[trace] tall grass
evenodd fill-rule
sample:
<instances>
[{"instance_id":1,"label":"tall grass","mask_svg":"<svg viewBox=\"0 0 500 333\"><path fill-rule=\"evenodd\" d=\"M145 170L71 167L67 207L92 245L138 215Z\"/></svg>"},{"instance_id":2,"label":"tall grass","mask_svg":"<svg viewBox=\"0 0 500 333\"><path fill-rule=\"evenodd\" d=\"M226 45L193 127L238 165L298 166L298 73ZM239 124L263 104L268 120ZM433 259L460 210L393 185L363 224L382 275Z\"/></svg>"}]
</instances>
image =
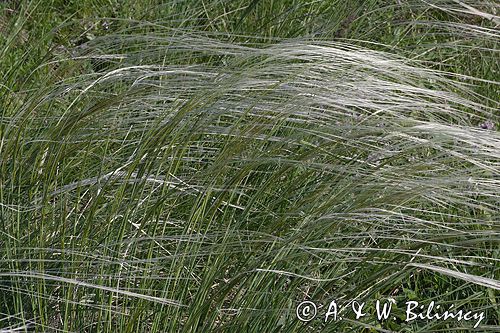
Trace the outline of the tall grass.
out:
<instances>
[{"instance_id":1,"label":"tall grass","mask_svg":"<svg viewBox=\"0 0 500 333\"><path fill-rule=\"evenodd\" d=\"M345 332L470 332L474 323L438 320L405 322L404 302L411 300L485 311L486 317L475 331L499 331L499 249L500 137L498 133L498 3L483 1L423 1L365 2L284 1L196 1L103 3L96 1L73 2L65 13L55 10L59 2L22 2L4 17L2 47L0 174L0 326L3 332L295 332L306 331ZM304 324L295 317L296 306L307 299L326 306L331 300L367 302L367 312L375 312L373 300L396 299L395 320L379 321L373 316L325 322L319 318Z\"/></svg>"}]
</instances>

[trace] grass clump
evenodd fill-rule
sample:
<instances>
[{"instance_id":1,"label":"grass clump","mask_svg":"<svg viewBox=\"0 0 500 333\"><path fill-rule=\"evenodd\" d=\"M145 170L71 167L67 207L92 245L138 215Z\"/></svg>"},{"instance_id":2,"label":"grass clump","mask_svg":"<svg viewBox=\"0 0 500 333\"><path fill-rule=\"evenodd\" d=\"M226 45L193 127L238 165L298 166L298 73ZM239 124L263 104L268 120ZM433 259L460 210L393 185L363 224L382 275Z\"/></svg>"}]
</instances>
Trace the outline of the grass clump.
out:
<instances>
[{"instance_id":1,"label":"grass clump","mask_svg":"<svg viewBox=\"0 0 500 333\"><path fill-rule=\"evenodd\" d=\"M0 326L3 331L106 332L262 332L336 331L375 332L470 332L475 324L471 321L429 320L406 321L405 302L436 303L486 313L476 331L498 331L499 249L499 204L498 65L498 4L490 2L464 1L406 1L382 2L300 1L265 1L79 2L60 10L59 1L2 3L1 76L0 205ZM340 321L317 319L304 323L296 318L296 306L307 299L317 303L323 316L332 299L349 306L350 301L366 302L367 316L358 318L344 311ZM394 299L393 320L377 320L375 300Z\"/></svg>"}]
</instances>

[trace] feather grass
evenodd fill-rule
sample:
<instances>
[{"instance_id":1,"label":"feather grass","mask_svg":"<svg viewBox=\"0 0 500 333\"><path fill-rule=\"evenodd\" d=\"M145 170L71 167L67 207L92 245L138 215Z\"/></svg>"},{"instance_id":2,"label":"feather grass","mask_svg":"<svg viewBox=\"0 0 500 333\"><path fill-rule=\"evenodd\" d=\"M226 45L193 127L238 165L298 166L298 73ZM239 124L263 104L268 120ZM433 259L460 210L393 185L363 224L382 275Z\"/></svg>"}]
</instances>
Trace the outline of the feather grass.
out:
<instances>
[{"instance_id":1,"label":"feather grass","mask_svg":"<svg viewBox=\"0 0 500 333\"><path fill-rule=\"evenodd\" d=\"M90 331L109 332L274 331L470 331L471 323L437 321L404 323L404 308L395 308L396 321L378 321L373 317L326 322L317 320L304 324L295 318L295 306L305 299L327 305L333 298L347 304L352 300L395 299L400 304L410 299L484 310L488 315L479 328L486 332L498 330L499 180L498 83L492 75L479 75L491 62L487 54L496 54L497 27L474 25L467 32L461 19L428 22L417 17L406 24L405 38L391 40L397 47L382 44L375 33L358 33L356 24L380 18L376 12L323 22L322 29L342 26L349 38L330 40L331 33L307 32L316 22L296 26L293 19L267 15L271 23L259 34L248 28L255 13L276 11L274 6L256 0L250 6L218 13L223 3L215 2L207 8L182 2L189 19L176 20L182 10L165 22L122 20L124 27L92 38L72 48L69 56L56 55L32 64L31 78L15 85L8 83L22 75L14 69L4 72L7 90L1 124L1 228L0 283L4 331ZM438 9L441 15L472 15L496 25L489 3L406 1L400 10L401 15L426 15ZM483 61L477 69L448 63L439 49L448 42L455 44L454 55L468 47L482 47ZM320 3L289 1L315 15L325 8ZM425 46L425 40L442 38L443 45ZM418 44L412 35L418 25L421 29ZM451 33L443 36L432 30L438 27ZM216 18L199 20L193 12ZM404 48L413 41L416 48Z\"/></svg>"}]
</instances>

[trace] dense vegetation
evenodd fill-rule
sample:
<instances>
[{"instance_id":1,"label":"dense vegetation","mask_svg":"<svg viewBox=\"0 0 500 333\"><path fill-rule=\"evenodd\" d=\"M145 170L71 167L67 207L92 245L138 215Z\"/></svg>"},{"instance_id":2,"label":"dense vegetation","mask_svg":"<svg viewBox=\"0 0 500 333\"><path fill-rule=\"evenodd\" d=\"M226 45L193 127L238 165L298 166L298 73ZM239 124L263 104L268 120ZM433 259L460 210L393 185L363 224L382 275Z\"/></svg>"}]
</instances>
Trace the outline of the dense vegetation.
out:
<instances>
[{"instance_id":1,"label":"dense vegetation","mask_svg":"<svg viewBox=\"0 0 500 333\"><path fill-rule=\"evenodd\" d=\"M324 0L152 0L130 1L108 0L0 1L0 332L485 332L500 331L500 191L499 78L500 2L469 0ZM485 319L474 329L475 320L405 320L408 300L485 313ZM296 307L305 300L319 304L318 317L305 323L297 318ZM377 320L375 300L395 300L390 319ZM323 320L331 300L347 306L340 320ZM348 311L352 300L366 303L367 316L357 318Z\"/></svg>"}]
</instances>

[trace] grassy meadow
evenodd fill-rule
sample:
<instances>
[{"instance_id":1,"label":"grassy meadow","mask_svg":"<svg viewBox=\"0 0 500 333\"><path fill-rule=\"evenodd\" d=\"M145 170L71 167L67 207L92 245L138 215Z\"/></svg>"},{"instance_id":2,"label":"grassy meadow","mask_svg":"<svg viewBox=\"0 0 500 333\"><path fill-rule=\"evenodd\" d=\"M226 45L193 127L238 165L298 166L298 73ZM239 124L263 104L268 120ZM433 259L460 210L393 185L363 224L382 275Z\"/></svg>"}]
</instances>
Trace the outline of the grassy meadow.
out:
<instances>
[{"instance_id":1,"label":"grassy meadow","mask_svg":"<svg viewBox=\"0 0 500 333\"><path fill-rule=\"evenodd\" d=\"M0 332L365 332L500 332L500 2L496 0L45 0L3 0L0 9ZM391 305L390 316L381 319L378 301ZM439 317L447 310L457 317Z\"/></svg>"}]
</instances>

